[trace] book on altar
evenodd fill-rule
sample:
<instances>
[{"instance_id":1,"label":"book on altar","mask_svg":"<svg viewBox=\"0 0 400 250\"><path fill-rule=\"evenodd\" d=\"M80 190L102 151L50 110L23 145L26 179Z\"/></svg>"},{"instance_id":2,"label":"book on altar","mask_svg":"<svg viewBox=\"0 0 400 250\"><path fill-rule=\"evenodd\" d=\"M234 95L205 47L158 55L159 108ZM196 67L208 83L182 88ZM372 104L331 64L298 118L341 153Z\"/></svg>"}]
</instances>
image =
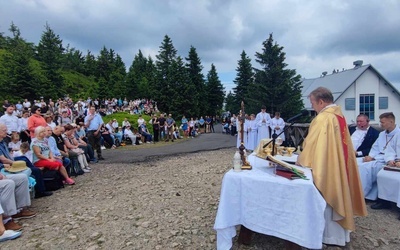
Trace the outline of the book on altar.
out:
<instances>
[{"instance_id":1,"label":"book on altar","mask_svg":"<svg viewBox=\"0 0 400 250\"><path fill-rule=\"evenodd\" d=\"M276 158L276 157L269 155L266 159L276 164L276 174L283 177L290 179L307 179L307 178L302 170L298 169L290 164L287 163Z\"/></svg>"}]
</instances>

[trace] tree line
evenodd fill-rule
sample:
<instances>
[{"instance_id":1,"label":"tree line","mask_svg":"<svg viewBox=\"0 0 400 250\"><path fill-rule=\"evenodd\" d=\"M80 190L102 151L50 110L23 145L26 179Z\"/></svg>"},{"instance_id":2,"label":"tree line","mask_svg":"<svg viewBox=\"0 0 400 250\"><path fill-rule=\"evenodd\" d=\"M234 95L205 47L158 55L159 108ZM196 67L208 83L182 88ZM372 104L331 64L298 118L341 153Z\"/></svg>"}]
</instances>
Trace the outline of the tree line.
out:
<instances>
[{"instance_id":1,"label":"tree line","mask_svg":"<svg viewBox=\"0 0 400 250\"><path fill-rule=\"evenodd\" d=\"M90 50L85 53L69 45L65 46L61 38L46 24L38 45L27 41L22 37L18 27L13 23L9 27L10 37L0 32L0 98L14 102L26 99L33 100L42 97L46 99L51 98L55 99L68 95L74 99L91 97L100 99L113 97L130 99L143 98L156 100L159 110L176 115L196 116L203 115L216 115L221 113L225 101L225 109L235 113L239 112L241 100L246 103L246 112L254 113L260 110L261 105L266 105L269 112L280 111L287 116L297 113L302 107L300 77L295 70L286 69L285 54L282 47L275 43L271 34L263 44L262 53L256 53L256 62L262 65L260 69L254 68L244 50L241 54L236 71L235 88L225 96L224 87L219 79L216 67L213 63L208 73L204 76L201 60L194 46L190 47L187 57L182 58L176 50L170 37L165 35L155 59L150 56L144 56L140 49L135 55L129 68L127 69L120 55L113 50L104 46L96 57Z\"/></svg>"}]
</instances>

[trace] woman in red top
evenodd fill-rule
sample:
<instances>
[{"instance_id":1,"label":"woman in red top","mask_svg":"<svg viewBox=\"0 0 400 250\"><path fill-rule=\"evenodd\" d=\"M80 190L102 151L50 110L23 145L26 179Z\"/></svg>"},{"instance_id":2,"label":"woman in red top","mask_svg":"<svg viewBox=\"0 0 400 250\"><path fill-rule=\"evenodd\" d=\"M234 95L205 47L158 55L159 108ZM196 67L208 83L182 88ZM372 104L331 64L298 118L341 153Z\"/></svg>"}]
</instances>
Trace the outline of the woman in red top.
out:
<instances>
[{"instance_id":1,"label":"woman in red top","mask_svg":"<svg viewBox=\"0 0 400 250\"><path fill-rule=\"evenodd\" d=\"M35 129L39 126L47 127L47 123L46 121L41 115L41 111L40 107L36 106L33 106L31 110L32 114L28 119L28 129L30 133L30 137L33 138L35 137Z\"/></svg>"}]
</instances>

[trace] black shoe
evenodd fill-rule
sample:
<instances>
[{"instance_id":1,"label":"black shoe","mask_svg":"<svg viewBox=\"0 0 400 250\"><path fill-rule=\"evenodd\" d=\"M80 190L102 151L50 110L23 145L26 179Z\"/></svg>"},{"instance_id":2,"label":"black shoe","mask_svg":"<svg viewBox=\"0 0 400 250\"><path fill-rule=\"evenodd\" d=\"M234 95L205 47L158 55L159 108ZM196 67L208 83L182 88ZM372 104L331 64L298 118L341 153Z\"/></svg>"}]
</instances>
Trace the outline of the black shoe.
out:
<instances>
[{"instance_id":1,"label":"black shoe","mask_svg":"<svg viewBox=\"0 0 400 250\"><path fill-rule=\"evenodd\" d=\"M54 193L50 191L45 191L43 192L39 192L35 194L35 198L41 198L43 197L50 196Z\"/></svg>"},{"instance_id":2,"label":"black shoe","mask_svg":"<svg viewBox=\"0 0 400 250\"><path fill-rule=\"evenodd\" d=\"M391 207L391 203L387 201L381 200L378 201L378 202L372 205L371 204L371 209L379 210L382 209L390 209Z\"/></svg>"},{"instance_id":3,"label":"black shoe","mask_svg":"<svg viewBox=\"0 0 400 250\"><path fill-rule=\"evenodd\" d=\"M97 160L105 160L105 158L101 156L97 158L99 159Z\"/></svg>"}]
</instances>

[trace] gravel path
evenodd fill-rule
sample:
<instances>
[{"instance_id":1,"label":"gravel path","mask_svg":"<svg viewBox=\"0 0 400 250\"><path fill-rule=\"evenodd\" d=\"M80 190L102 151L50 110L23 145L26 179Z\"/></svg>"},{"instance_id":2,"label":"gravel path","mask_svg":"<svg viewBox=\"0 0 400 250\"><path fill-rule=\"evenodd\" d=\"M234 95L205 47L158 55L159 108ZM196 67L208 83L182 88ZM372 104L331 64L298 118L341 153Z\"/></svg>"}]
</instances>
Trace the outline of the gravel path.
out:
<instances>
[{"instance_id":1,"label":"gravel path","mask_svg":"<svg viewBox=\"0 0 400 250\"><path fill-rule=\"evenodd\" d=\"M234 150L235 137L219 134L203 134L198 138L178 141L172 146L166 146L161 143L157 145L147 145L144 148L108 150L103 153L107 160L92 166L93 172L77 178L77 184L57 191L53 196L33 200L32 209L38 212L36 217L20 221L24 227L23 236L19 239L0 244L0 249L216 249L216 235L213 226L218 205L221 183L224 173L230 169ZM351 234L353 240L345 249L400 249L400 221L396 220L400 212L395 209L376 211L369 210L369 217L357 219L357 231ZM239 246L235 237L233 249L283 249L283 240L255 233L251 246ZM210 148L210 140L219 143L212 151L199 151L197 147L203 147L205 142ZM177 154L183 149L189 149L195 153L183 151L183 154ZM179 151L173 148L180 146ZM337 249L331 246L327 249Z\"/></svg>"}]
</instances>

